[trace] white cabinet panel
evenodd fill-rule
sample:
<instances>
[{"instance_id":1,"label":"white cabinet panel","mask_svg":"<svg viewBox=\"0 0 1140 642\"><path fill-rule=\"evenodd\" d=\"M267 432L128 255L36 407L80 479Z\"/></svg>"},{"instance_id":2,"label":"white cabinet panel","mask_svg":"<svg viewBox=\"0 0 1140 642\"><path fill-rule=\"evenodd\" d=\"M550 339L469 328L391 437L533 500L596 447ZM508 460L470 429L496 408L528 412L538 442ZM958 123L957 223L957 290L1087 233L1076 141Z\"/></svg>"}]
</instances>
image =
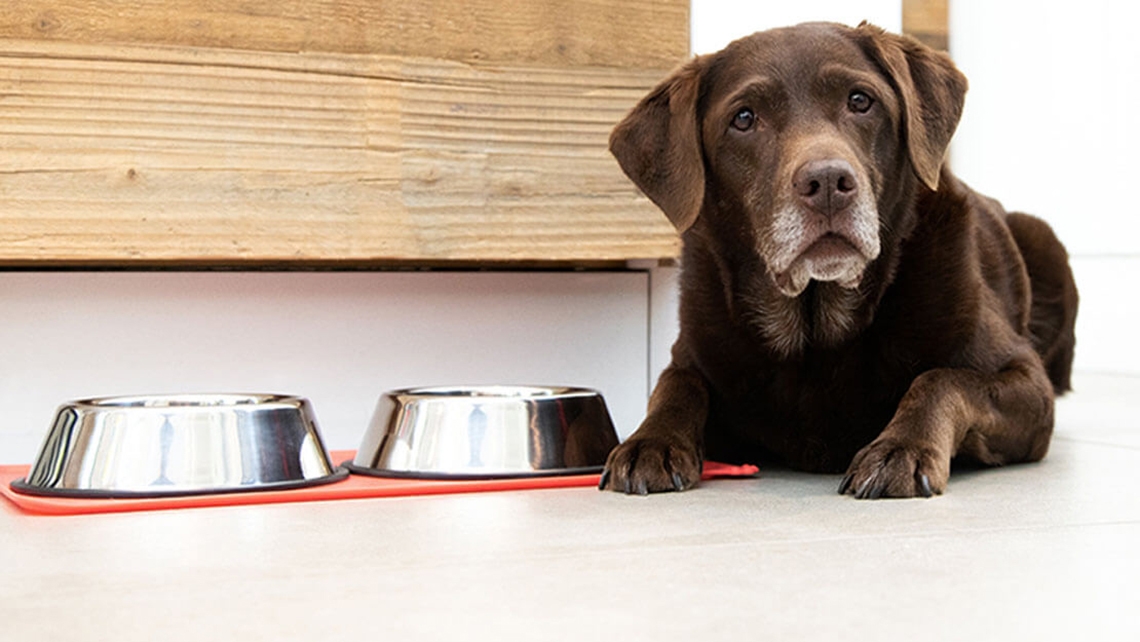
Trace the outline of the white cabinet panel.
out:
<instances>
[{"instance_id":1,"label":"white cabinet panel","mask_svg":"<svg viewBox=\"0 0 1140 642\"><path fill-rule=\"evenodd\" d=\"M329 448L355 448L381 391L412 385L483 383L573 384L598 388L604 393L621 437L634 430L644 411L648 381L648 276L645 272L197 273L0 273L0 463L30 462L59 402L85 396L203 391L287 392L311 398Z\"/></svg>"}]
</instances>

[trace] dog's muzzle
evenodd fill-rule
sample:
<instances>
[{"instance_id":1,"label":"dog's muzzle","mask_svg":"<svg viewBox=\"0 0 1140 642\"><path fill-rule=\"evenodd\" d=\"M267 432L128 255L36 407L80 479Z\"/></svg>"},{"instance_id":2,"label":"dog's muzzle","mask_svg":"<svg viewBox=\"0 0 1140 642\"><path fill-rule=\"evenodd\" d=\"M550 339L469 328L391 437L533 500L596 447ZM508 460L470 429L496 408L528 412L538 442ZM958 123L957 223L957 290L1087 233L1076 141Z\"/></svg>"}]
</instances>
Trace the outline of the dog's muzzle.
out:
<instances>
[{"instance_id":1,"label":"dog's muzzle","mask_svg":"<svg viewBox=\"0 0 1140 642\"><path fill-rule=\"evenodd\" d=\"M867 264L877 258L880 252L878 212L869 190L863 188L868 182L847 161L836 159L808 161L799 167L793 175L791 192L785 205L778 209L773 219L770 234L764 235L760 248L775 284L785 296L794 297L802 293L811 281L834 282L844 288L857 289Z\"/></svg>"}]
</instances>

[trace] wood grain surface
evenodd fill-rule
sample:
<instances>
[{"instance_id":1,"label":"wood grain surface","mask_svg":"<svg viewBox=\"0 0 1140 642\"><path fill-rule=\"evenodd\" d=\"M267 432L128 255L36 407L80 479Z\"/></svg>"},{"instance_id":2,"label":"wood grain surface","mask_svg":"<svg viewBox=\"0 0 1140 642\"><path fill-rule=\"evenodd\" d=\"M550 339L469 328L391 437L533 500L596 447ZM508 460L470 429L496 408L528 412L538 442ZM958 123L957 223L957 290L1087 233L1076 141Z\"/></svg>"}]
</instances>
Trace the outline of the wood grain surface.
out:
<instances>
[{"instance_id":1,"label":"wood grain surface","mask_svg":"<svg viewBox=\"0 0 1140 642\"><path fill-rule=\"evenodd\" d=\"M209 2L172 3L28 2L0 18L0 265L241 265L293 263L436 265L458 262L604 262L675 257L679 241L666 220L623 176L605 148L611 126L687 51L687 4L678 2L632 2L620 11L625 23L594 2L536 2L501 17L488 9L505 3ZM661 37L672 53L636 44L667 19L684 26ZM400 19L373 13L374 5L412 12ZM428 26L422 5L438 6ZM651 16L643 25L627 22L637 15Z\"/></svg>"},{"instance_id":2,"label":"wood grain surface","mask_svg":"<svg viewBox=\"0 0 1140 642\"><path fill-rule=\"evenodd\" d=\"M903 31L935 49L944 51L948 49L949 41L949 0L903 0Z\"/></svg>"},{"instance_id":3,"label":"wood grain surface","mask_svg":"<svg viewBox=\"0 0 1140 642\"><path fill-rule=\"evenodd\" d=\"M88 44L144 44L286 52L367 53L438 58L470 62L532 63L553 66L614 66L632 68L670 68L688 52L689 12L688 1L662 0L384 0L19 0L5 3L0 15L0 36L11 39L40 40Z\"/></svg>"}]
</instances>

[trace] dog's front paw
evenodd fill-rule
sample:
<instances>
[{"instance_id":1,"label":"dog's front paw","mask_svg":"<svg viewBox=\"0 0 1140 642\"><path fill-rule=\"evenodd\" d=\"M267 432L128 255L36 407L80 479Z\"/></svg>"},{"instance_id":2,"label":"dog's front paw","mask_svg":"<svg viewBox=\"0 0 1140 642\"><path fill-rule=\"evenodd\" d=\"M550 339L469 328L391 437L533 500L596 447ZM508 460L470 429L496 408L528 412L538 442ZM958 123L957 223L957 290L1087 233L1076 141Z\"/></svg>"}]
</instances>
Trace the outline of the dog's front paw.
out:
<instances>
[{"instance_id":1,"label":"dog's front paw","mask_svg":"<svg viewBox=\"0 0 1140 642\"><path fill-rule=\"evenodd\" d=\"M852 493L858 499L875 499L887 497L930 497L944 491L949 475L949 458L942 455L933 448L893 438L881 437L857 452L838 490L840 494Z\"/></svg>"},{"instance_id":2,"label":"dog's front paw","mask_svg":"<svg viewBox=\"0 0 1140 642\"><path fill-rule=\"evenodd\" d=\"M701 458L693 447L653 437L640 437L635 436L618 446L610 453L598 489L608 489L629 494L645 495L651 492L678 491L690 488L698 483L701 473Z\"/></svg>"}]
</instances>

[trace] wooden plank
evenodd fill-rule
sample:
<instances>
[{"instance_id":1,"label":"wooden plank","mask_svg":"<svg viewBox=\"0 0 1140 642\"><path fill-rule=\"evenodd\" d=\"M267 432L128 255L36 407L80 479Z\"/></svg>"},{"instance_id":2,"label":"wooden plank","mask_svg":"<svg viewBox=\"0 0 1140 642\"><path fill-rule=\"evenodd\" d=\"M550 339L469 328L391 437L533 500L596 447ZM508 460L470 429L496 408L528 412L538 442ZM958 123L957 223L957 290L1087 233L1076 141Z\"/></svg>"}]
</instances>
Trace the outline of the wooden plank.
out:
<instances>
[{"instance_id":1,"label":"wooden plank","mask_svg":"<svg viewBox=\"0 0 1140 642\"><path fill-rule=\"evenodd\" d=\"M289 54L173 47L107 46L8 40L0 45L0 264L245 264L290 262L382 264L408 262L427 264L478 261L598 262L675 257L679 242L664 216L629 184L605 149L609 130L663 72L614 68L470 64L400 56L313 53Z\"/></svg>"},{"instance_id":2,"label":"wooden plank","mask_svg":"<svg viewBox=\"0 0 1140 642\"><path fill-rule=\"evenodd\" d=\"M948 0L903 0L903 31L937 50L948 51Z\"/></svg>"},{"instance_id":3,"label":"wooden plank","mask_svg":"<svg viewBox=\"0 0 1140 642\"><path fill-rule=\"evenodd\" d=\"M240 0L24 0L6 3L0 14L0 38L94 44L142 44L290 52L326 52L420 56L472 62L499 62L564 66L606 66L669 69L688 54L689 3L684 0L476 0Z\"/></svg>"}]
</instances>

